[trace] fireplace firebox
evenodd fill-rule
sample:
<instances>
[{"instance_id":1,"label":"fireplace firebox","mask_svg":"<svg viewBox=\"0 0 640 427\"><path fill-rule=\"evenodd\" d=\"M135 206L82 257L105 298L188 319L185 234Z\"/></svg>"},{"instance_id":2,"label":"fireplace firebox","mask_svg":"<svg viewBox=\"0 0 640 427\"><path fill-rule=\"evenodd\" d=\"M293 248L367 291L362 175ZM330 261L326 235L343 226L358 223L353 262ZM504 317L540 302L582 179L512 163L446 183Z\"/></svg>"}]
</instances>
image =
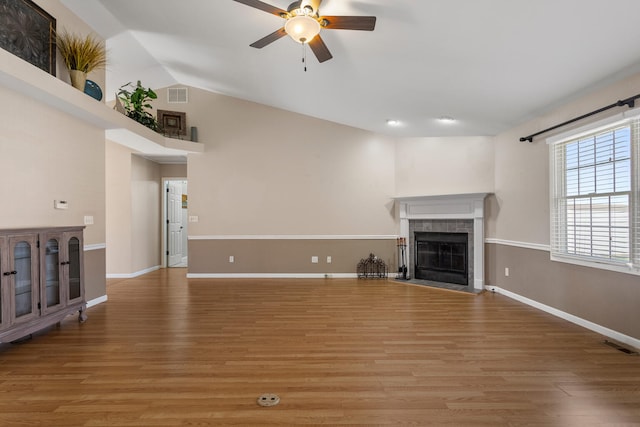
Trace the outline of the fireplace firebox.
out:
<instances>
[{"instance_id":1,"label":"fireplace firebox","mask_svg":"<svg viewBox=\"0 0 640 427\"><path fill-rule=\"evenodd\" d=\"M468 285L468 233L419 232L415 232L415 267L414 278L419 279L464 285Z\"/></svg>"}]
</instances>

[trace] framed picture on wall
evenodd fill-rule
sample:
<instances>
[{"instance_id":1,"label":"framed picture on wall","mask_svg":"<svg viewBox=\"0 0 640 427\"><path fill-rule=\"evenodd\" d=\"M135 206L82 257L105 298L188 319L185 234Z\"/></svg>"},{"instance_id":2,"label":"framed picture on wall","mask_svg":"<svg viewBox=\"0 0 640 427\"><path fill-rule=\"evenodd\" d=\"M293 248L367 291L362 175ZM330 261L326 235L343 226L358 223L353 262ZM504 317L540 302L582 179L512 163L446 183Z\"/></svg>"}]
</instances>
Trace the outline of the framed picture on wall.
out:
<instances>
[{"instance_id":1,"label":"framed picture on wall","mask_svg":"<svg viewBox=\"0 0 640 427\"><path fill-rule=\"evenodd\" d=\"M30 0L1 0L0 5L0 47L45 71L53 75L56 75L56 46L55 41L56 19Z\"/></svg>"},{"instance_id":2,"label":"framed picture on wall","mask_svg":"<svg viewBox=\"0 0 640 427\"><path fill-rule=\"evenodd\" d=\"M183 136L187 134L186 127L186 113L182 112L169 111L163 110L158 110L158 122L162 132L166 135L171 136Z\"/></svg>"}]
</instances>

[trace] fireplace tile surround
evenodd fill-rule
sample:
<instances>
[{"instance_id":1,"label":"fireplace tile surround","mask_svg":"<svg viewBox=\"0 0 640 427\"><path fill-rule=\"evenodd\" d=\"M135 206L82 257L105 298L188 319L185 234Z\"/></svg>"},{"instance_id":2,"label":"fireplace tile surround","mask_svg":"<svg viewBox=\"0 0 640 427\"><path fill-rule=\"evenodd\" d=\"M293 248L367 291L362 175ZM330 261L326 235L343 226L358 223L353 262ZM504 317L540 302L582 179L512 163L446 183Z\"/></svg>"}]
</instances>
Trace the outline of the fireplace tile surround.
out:
<instances>
[{"instance_id":1,"label":"fireplace tile surround","mask_svg":"<svg viewBox=\"0 0 640 427\"><path fill-rule=\"evenodd\" d=\"M414 256L415 240L414 236L416 231L453 232L462 232L468 234L469 286L476 291L481 291L484 287L484 200L489 193L471 193L463 194L409 197L395 198L399 204L400 224L400 237L404 237L408 243L407 250L407 264L410 276L413 277L414 271Z\"/></svg>"},{"instance_id":2,"label":"fireplace tile surround","mask_svg":"<svg viewBox=\"0 0 640 427\"><path fill-rule=\"evenodd\" d=\"M457 233L466 233L468 236L467 243L468 275L468 284L472 285L474 282L474 261L473 257L474 253L473 224L473 220L409 220L409 238L408 243L411 249L412 255L408 260L408 266L411 278L415 278L415 253L412 251L416 249L415 238L415 232L434 232Z\"/></svg>"}]
</instances>

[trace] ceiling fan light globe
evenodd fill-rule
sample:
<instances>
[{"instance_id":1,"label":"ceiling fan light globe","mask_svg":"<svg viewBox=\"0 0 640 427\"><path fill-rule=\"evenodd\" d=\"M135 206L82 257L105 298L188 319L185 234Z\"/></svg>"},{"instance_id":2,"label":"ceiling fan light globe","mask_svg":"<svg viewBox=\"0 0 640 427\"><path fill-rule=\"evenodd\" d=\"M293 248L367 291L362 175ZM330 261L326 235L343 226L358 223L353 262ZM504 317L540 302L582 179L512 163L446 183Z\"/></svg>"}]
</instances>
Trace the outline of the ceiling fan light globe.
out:
<instances>
[{"instance_id":1,"label":"ceiling fan light globe","mask_svg":"<svg viewBox=\"0 0 640 427\"><path fill-rule=\"evenodd\" d=\"M287 20L284 27L287 34L294 40L299 43L308 43L321 31L321 24L315 19L305 15L298 15Z\"/></svg>"}]
</instances>

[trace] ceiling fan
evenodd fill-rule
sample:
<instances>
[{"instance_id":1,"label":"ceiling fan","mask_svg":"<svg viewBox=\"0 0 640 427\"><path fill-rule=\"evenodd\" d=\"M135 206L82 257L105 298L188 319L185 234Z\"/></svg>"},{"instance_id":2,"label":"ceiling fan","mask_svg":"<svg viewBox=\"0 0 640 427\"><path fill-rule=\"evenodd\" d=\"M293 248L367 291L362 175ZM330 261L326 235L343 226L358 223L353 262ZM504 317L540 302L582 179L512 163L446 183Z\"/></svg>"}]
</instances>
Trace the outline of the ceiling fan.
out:
<instances>
[{"instance_id":1,"label":"ceiling fan","mask_svg":"<svg viewBox=\"0 0 640 427\"><path fill-rule=\"evenodd\" d=\"M283 27L255 42L249 46L260 49L287 35L303 45L308 44L320 63L324 62L332 58L332 55L319 34L322 29L338 29L372 31L375 29L376 16L319 16L319 7L322 0L303 0L295 1L285 10L279 8L258 0L233 0L239 3L270 13L285 19L285 23Z\"/></svg>"}]
</instances>

